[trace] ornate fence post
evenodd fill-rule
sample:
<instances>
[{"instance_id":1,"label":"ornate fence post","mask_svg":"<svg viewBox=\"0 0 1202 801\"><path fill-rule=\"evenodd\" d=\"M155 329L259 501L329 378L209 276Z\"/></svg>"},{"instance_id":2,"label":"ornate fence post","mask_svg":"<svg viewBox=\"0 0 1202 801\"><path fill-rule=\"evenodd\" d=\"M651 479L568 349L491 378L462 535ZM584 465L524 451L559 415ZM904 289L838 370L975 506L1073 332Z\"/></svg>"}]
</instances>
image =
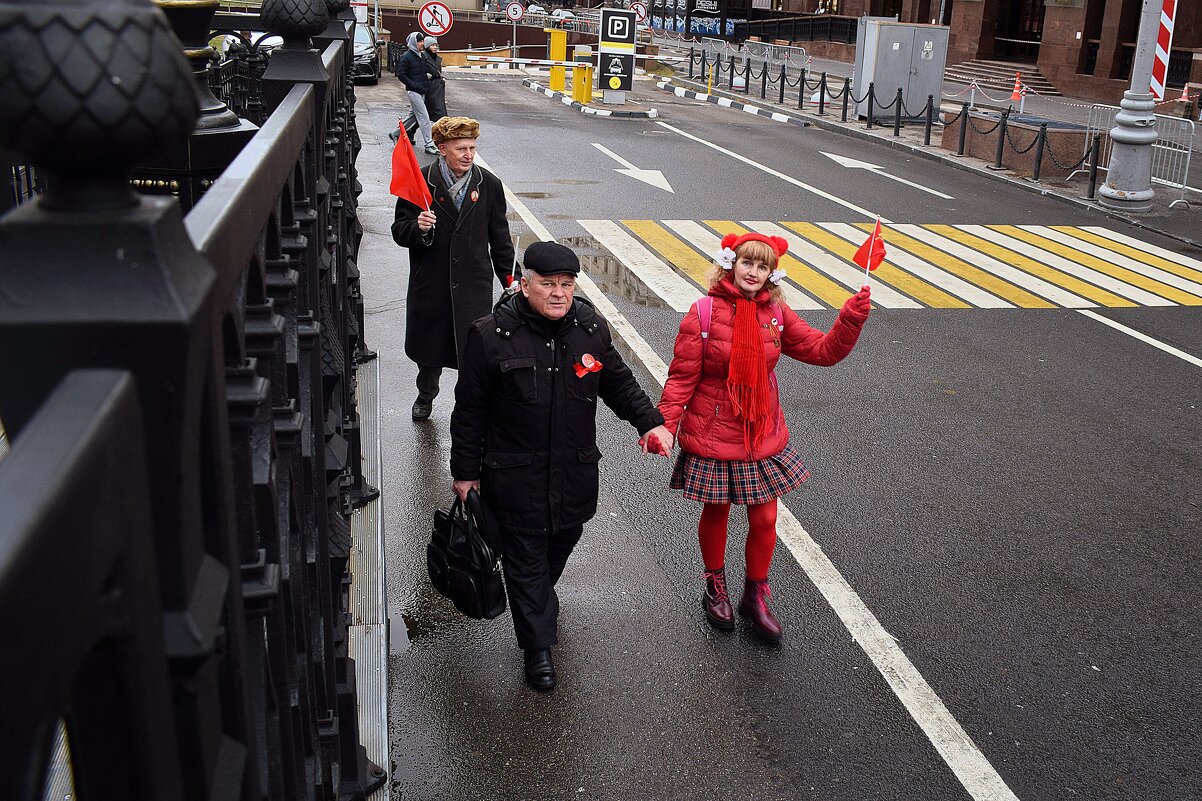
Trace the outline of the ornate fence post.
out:
<instances>
[{"instance_id":1,"label":"ornate fence post","mask_svg":"<svg viewBox=\"0 0 1202 801\"><path fill-rule=\"evenodd\" d=\"M136 162L176 145L191 133L199 111L193 76L161 11L145 1L48 2L0 5L0 140L6 148L38 166L45 178L44 194L0 219L0 338L7 346L0 350L0 405L7 429L17 437L57 382L71 369L112 366L132 372L143 412L166 653L172 684L173 713L182 765L181 795L201 800L235 787L246 797L260 797L258 762L247 696L239 680L245 668L246 640L239 579L241 553L231 500L228 444L218 434L225 430L224 380L212 351L215 272L193 249L175 198L135 196L129 184ZM28 81L34 69L42 79Z\"/></svg>"}]
</instances>

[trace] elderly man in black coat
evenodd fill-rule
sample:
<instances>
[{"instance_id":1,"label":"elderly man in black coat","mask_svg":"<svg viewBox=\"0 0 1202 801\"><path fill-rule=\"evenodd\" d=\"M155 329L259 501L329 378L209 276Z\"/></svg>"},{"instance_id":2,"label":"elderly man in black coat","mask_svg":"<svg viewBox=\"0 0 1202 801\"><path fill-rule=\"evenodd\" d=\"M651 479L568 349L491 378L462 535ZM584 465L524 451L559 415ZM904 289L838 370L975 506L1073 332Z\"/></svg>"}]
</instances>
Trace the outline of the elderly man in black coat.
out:
<instances>
[{"instance_id":1,"label":"elderly man in black coat","mask_svg":"<svg viewBox=\"0 0 1202 801\"><path fill-rule=\"evenodd\" d=\"M409 249L410 261L406 318L405 353L418 365L417 396L411 415L417 421L429 418L443 368L457 368L469 324L490 312L494 302L493 276L504 288L512 277L514 250L506 217L506 201L500 179L474 163L480 123L467 117L446 117L434 124L432 133L440 158L422 170L434 200L428 211L398 197L392 231L394 242Z\"/></svg>"},{"instance_id":2,"label":"elderly man in black coat","mask_svg":"<svg viewBox=\"0 0 1202 801\"><path fill-rule=\"evenodd\" d=\"M504 571L516 637L525 654L525 680L534 690L549 691L558 681L549 649L557 643L558 599L554 588L586 523L596 512L599 480L595 417L598 397L642 435L643 449L668 455L674 441L661 416L615 349L607 323L588 302L573 297L580 262L571 249L557 243L537 242L525 251L521 292L500 303L493 314L476 321L468 331L451 421L451 471L454 491L465 500L469 489L477 488L494 515L502 537Z\"/></svg>"}]
</instances>

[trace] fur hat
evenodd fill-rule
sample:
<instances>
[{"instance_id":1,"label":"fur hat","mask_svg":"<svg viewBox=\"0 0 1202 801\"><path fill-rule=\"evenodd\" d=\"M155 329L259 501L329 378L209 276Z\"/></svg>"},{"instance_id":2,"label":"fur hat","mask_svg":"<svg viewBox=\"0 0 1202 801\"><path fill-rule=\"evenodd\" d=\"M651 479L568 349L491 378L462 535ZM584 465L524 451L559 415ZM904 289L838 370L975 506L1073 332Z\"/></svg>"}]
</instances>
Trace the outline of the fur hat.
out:
<instances>
[{"instance_id":1,"label":"fur hat","mask_svg":"<svg viewBox=\"0 0 1202 801\"><path fill-rule=\"evenodd\" d=\"M432 125L432 138L435 144L441 144L446 141L465 138L476 139L480 136L480 126L477 120L465 117L443 117Z\"/></svg>"},{"instance_id":2,"label":"fur hat","mask_svg":"<svg viewBox=\"0 0 1202 801\"><path fill-rule=\"evenodd\" d=\"M787 252L788 244L784 238L750 232L742 235L732 234L725 235L721 242L721 248L735 250L747 241L758 241L768 244L776 254L778 258Z\"/></svg>"}]
</instances>

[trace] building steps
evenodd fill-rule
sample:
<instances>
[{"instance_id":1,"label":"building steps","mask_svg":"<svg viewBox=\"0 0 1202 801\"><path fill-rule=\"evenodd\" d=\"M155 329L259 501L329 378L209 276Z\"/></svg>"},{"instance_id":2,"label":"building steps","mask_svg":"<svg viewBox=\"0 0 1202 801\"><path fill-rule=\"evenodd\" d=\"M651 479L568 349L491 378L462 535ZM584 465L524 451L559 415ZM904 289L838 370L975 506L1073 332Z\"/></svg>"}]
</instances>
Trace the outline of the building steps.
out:
<instances>
[{"instance_id":1,"label":"building steps","mask_svg":"<svg viewBox=\"0 0 1202 801\"><path fill-rule=\"evenodd\" d=\"M981 89L1012 91L1016 73L1021 75L1021 80L1028 88L1028 93L1043 95L1060 96L1060 92L1039 72L1035 65L1027 63L1017 63L987 60L972 60L948 66L945 71L945 79L960 83L969 83L974 80Z\"/></svg>"}]
</instances>

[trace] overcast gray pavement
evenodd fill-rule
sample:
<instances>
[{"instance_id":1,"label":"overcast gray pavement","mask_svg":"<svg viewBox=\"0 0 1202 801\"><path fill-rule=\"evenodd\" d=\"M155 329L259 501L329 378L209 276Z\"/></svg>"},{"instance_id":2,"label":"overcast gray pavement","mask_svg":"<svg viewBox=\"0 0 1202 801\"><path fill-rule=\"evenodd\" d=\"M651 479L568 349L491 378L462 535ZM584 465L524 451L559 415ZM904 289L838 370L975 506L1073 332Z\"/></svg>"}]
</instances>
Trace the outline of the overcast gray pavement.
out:
<instances>
[{"instance_id":1,"label":"overcast gray pavement","mask_svg":"<svg viewBox=\"0 0 1202 801\"><path fill-rule=\"evenodd\" d=\"M908 709L803 565L779 545L772 575L774 597L787 633L780 649L763 648L744 630L719 636L703 622L695 528L697 508L666 490L669 462L638 455L632 429L601 410L602 485L599 510L562 582L561 686L547 697L526 690L508 616L487 623L467 621L430 588L423 561L431 513L450 500L447 432L450 376L428 424L410 421L414 372L402 352L407 257L391 240L387 132L405 105L389 78L359 90L362 270L369 345L380 352L389 609L394 623L391 704L392 786L397 798L925 799L1182 799L1202 796L1196 765L1202 761L1202 647L1198 637L1202 466L1202 370L1070 309L875 309L852 358L829 370L788 363L778 371L791 430L815 476L785 503L1013 796L973 794ZM721 148L904 224L1095 225L1099 216L989 179L819 128L802 129L663 94L660 121L598 121L524 88L518 78L458 73L447 88L450 109L482 120L481 154L550 235L601 259L580 221L740 220L862 222L865 216L713 149ZM614 310L659 359L668 360L680 317L619 272L610 280L596 273ZM1100 315L1202 357L1199 307L1100 309ZM895 175L944 189L951 201L846 172L820 152L875 159ZM622 176L596 142L643 168L662 169L676 190L672 195ZM1109 220L1114 230L1199 256L1171 240ZM743 522L736 513L728 560L737 576ZM529 221L511 213L514 234L533 242ZM804 317L825 329L835 312L815 309ZM631 357L642 383L657 398L655 379Z\"/></svg>"}]
</instances>

